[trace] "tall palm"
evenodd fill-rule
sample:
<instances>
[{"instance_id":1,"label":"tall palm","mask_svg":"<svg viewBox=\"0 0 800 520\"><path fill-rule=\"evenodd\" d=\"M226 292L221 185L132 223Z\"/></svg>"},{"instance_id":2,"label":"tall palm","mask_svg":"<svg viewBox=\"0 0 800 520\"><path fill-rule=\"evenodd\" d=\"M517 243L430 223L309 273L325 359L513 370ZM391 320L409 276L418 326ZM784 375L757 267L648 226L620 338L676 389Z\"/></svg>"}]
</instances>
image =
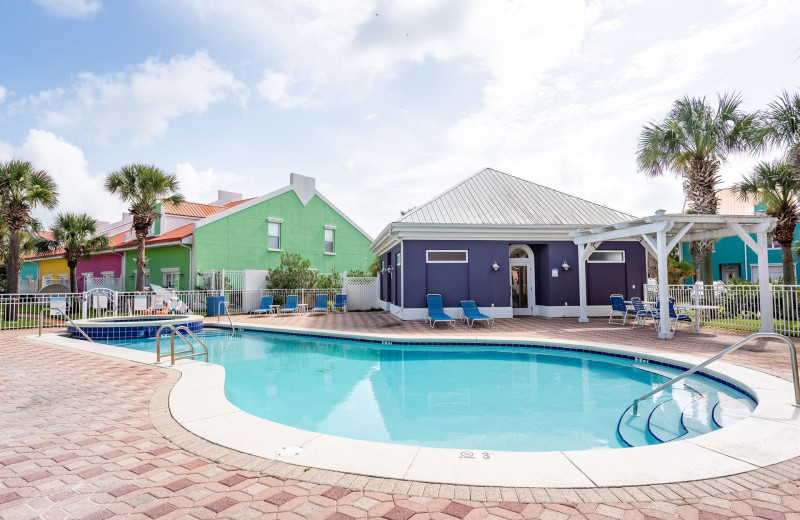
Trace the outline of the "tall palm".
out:
<instances>
[{"instance_id":1,"label":"tall palm","mask_svg":"<svg viewBox=\"0 0 800 520\"><path fill-rule=\"evenodd\" d=\"M787 155L787 160L796 178L800 178L800 94L783 91L778 99L769 104L762 114L762 121L765 129L764 133L766 144L786 149Z\"/></svg>"},{"instance_id":2,"label":"tall palm","mask_svg":"<svg viewBox=\"0 0 800 520\"><path fill-rule=\"evenodd\" d=\"M43 170L36 170L30 162L12 160L0 164L0 205L8 230L8 261L6 293L18 293L18 274L20 270L20 253L21 233L34 220L30 214L34 209L41 207L52 209L56 206L58 199L57 187L53 179Z\"/></svg>"},{"instance_id":3,"label":"tall palm","mask_svg":"<svg viewBox=\"0 0 800 520\"><path fill-rule=\"evenodd\" d=\"M145 240L150 229L154 222L160 215L155 212L156 206L159 202L169 202L178 205L185 199L179 192L179 183L176 176L165 172L156 166L143 164L129 164L107 175L105 187L108 192L117 195L129 204L129 211L133 218L132 226L136 235L138 246L136 282L136 291L144 291L144 270L148 262L145 252Z\"/></svg>"},{"instance_id":4,"label":"tall palm","mask_svg":"<svg viewBox=\"0 0 800 520\"><path fill-rule=\"evenodd\" d=\"M792 245L794 238L795 227L800 219L800 178L796 177L787 162L779 161L761 162L734 187L740 199L745 200L751 199L765 205L767 214L778 219L773 235L782 248L782 257L783 279L785 284L794 285L796 280L792 254Z\"/></svg>"},{"instance_id":5,"label":"tall palm","mask_svg":"<svg viewBox=\"0 0 800 520\"><path fill-rule=\"evenodd\" d=\"M742 101L740 96L724 94L719 96L716 108L708 103L705 98L695 98L685 97L676 101L664 120L660 122L651 122L643 127L638 140L637 161L639 170L647 175L656 177L670 171L683 179L683 187L691 210L699 214L716 214L718 210L717 186L721 180L720 169L730 153L749 150L757 144L759 126L756 114L747 113L740 109ZM709 284L713 282L711 253L713 248L713 241L705 241L698 244L697 250L701 257L701 273L704 283Z\"/></svg>"},{"instance_id":6,"label":"tall palm","mask_svg":"<svg viewBox=\"0 0 800 520\"><path fill-rule=\"evenodd\" d=\"M74 293L78 292L77 283L76 269L80 260L88 258L91 253L108 247L109 241L107 236L97 234L97 222L87 214L59 213L52 227L52 239L39 241L38 248L40 252L53 252L63 248L63 255L70 270L70 292Z\"/></svg>"}]
</instances>

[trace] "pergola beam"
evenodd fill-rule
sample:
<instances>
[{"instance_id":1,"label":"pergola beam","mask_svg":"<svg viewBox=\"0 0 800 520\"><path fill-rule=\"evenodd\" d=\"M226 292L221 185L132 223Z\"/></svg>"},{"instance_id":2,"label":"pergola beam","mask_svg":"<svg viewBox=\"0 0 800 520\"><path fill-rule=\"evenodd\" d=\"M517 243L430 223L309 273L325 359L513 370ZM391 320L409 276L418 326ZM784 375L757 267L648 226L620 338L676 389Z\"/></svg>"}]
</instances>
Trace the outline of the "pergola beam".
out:
<instances>
[{"instance_id":1,"label":"pergola beam","mask_svg":"<svg viewBox=\"0 0 800 520\"><path fill-rule=\"evenodd\" d=\"M597 233L590 233L582 235L574 234L574 243L579 244L587 244L593 242L601 242L624 238L629 238L644 234L670 230L674 224L671 220L663 220L656 222L627 228L604 231Z\"/></svg>"}]
</instances>

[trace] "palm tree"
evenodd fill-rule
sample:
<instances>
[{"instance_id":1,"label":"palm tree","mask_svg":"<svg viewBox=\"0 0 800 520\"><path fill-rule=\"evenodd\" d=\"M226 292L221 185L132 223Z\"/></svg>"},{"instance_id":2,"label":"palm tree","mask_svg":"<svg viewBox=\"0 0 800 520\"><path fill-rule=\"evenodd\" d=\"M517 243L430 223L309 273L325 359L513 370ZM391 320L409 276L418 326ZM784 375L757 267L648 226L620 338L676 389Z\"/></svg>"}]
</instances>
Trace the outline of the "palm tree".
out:
<instances>
[{"instance_id":1,"label":"palm tree","mask_svg":"<svg viewBox=\"0 0 800 520\"><path fill-rule=\"evenodd\" d=\"M800 94L796 93L791 94L784 90L775 102L770 103L762 115L764 130L765 143L777 147L785 147L787 151L787 161L792 169L795 176L800 178Z\"/></svg>"},{"instance_id":2,"label":"palm tree","mask_svg":"<svg viewBox=\"0 0 800 520\"><path fill-rule=\"evenodd\" d=\"M18 293L18 274L20 270L20 247L22 231L28 227L33 220L31 212L38 207L52 209L56 206L58 198L57 186L52 178L44 170L36 170L30 162L12 160L0 164L0 204L2 213L8 228L8 255L6 293Z\"/></svg>"},{"instance_id":3,"label":"palm tree","mask_svg":"<svg viewBox=\"0 0 800 520\"><path fill-rule=\"evenodd\" d=\"M160 215L154 211L158 202L169 202L178 205L185 199L179 192L179 183L175 175L166 173L156 166L143 164L129 164L109 174L105 182L105 187L108 192L120 196L125 202L129 203L129 211L133 218L132 226L135 232L138 244L136 283L136 291L144 291L144 270L148 262L145 252L145 240L153 223Z\"/></svg>"},{"instance_id":4,"label":"palm tree","mask_svg":"<svg viewBox=\"0 0 800 520\"><path fill-rule=\"evenodd\" d=\"M783 279L785 284L795 285L795 272L792 255L792 245L794 238L795 227L800 219L800 179L794 175L788 163L781 161L761 162L740 182L734 185L737 194L741 200L754 200L765 205L767 214L778 219L773 235L776 241L781 245L782 253Z\"/></svg>"},{"instance_id":5,"label":"palm tree","mask_svg":"<svg viewBox=\"0 0 800 520\"><path fill-rule=\"evenodd\" d=\"M651 122L644 126L638 140L637 160L639 171L653 177L662 176L666 170L683 179L683 187L691 210L698 214L716 214L718 210L717 187L721 179L718 172L730 153L749 150L757 144L759 126L756 114L750 114L740 110L741 96L724 94L719 96L716 108L707 103L705 98L695 98L685 97L676 101L664 120L660 122ZM696 248L701 258L701 273L704 284L713 284L711 252L713 248L713 241L702 241Z\"/></svg>"},{"instance_id":6,"label":"palm tree","mask_svg":"<svg viewBox=\"0 0 800 520\"><path fill-rule=\"evenodd\" d=\"M57 217L52 227L53 238L49 240L40 240L37 249L41 252L53 252L63 248L63 254L70 271L70 292L78 293L76 269L80 260L88 258L91 253L108 247L109 241L107 236L96 234L97 222L87 214L61 213Z\"/></svg>"}]
</instances>

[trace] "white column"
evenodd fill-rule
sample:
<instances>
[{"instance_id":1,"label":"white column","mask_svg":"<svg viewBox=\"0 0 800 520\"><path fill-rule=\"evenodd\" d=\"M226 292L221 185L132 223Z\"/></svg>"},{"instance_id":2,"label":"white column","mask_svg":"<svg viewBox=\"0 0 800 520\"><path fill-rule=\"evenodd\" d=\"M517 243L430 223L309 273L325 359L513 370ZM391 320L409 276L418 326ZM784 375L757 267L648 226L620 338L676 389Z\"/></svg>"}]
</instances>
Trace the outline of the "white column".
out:
<instances>
[{"instance_id":1,"label":"white column","mask_svg":"<svg viewBox=\"0 0 800 520\"><path fill-rule=\"evenodd\" d=\"M760 297L761 321L760 332L774 332L772 299L769 276L769 268L767 247L767 235L765 231L757 232L758 258L759 289Z\"/></svg>"},{"instance_id":2,"label":"white column","mask_svg":"<svg viewBox=\"0 0 800 520\"><path fill-rule=\"evenodd\" d=\"M657 246L656 250L658 265L658 297L660 304L659 315L662 318L659 323L659 330L658 335L659 339L670 339L674 336L670 329L669 310L668 303L669 295L668 286L667 261L668 253L667 248L666 231L659 231L657 234Z\"/></svg>"},{"instance_id":3,"label":"white column","mask_svg":"<svg viewBox=\"0 0 800 520\"><path fill-rule=\"evenodd\" d=\"M587 295L586 272L584 253L586 246L583 244L578 244L578 261L579 283L580 313L579 322L585 323L589 321L587 309Z\"/></svg>"}]
</instances>

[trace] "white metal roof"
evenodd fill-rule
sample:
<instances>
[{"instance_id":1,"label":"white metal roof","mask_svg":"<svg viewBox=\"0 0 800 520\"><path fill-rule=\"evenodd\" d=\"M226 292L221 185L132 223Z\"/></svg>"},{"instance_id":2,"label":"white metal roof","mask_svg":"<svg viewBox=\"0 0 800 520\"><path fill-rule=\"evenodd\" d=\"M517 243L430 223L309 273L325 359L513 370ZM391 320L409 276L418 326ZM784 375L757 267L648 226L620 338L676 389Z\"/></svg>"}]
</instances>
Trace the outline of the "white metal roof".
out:
<instances>
[{"instance_id":1,"label":"white metal roof","mask_svg":"<svg viewBox=\"0 0 800 520\"><path fill-rule=\"evenodd\" d=\"M632 216L606 207L487 167L400 218L400 223L431 224L554 226L590 226L605 225L634 218Z\"/></svg>"}]
</instances>

